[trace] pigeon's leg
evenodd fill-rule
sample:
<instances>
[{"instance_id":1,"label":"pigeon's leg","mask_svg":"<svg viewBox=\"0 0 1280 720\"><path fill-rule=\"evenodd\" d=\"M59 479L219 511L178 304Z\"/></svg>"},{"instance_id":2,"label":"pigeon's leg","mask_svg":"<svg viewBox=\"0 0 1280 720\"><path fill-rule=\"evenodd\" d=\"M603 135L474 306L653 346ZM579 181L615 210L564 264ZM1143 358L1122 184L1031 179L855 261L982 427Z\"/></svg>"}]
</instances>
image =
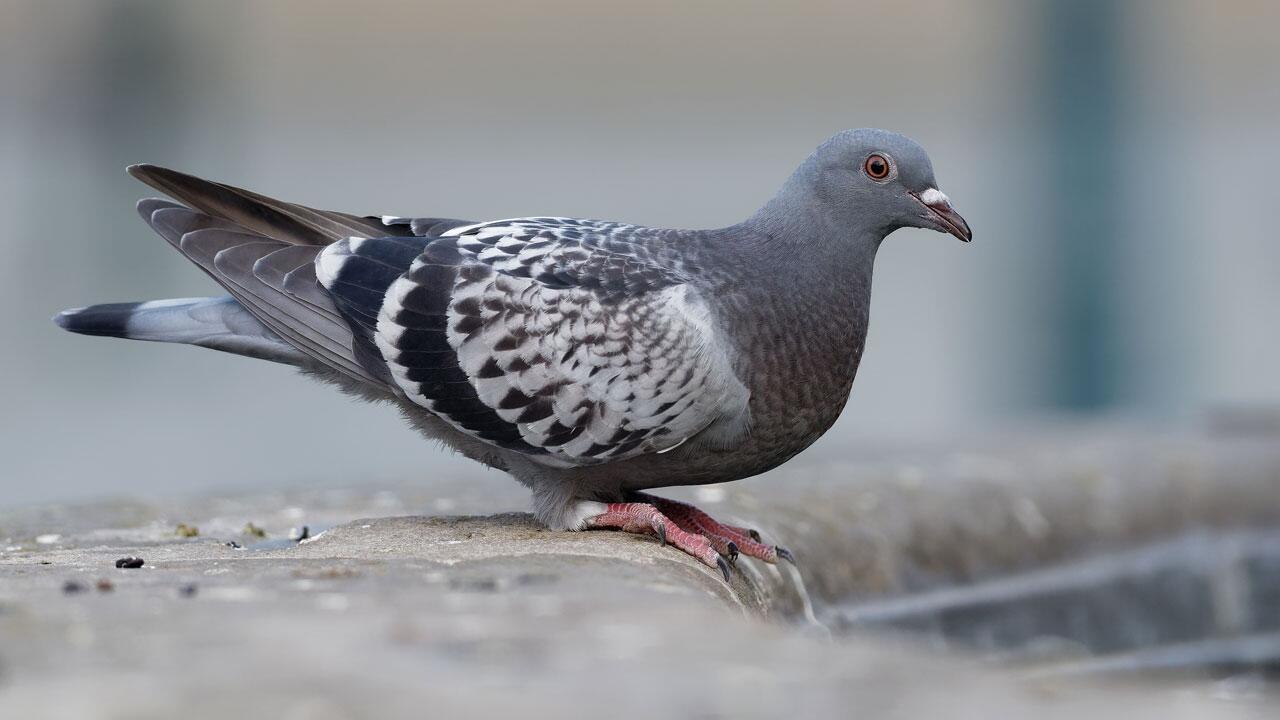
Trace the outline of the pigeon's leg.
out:
<instances>
[{"instance_id":1,"label":"pigeon's leg","mask_svg":"<svg viewBox=\"0 0 1280 720\"><path fill-rule=\"evenodd\" d=\"M654 506L664 515L685 530L706 537L718 551L732 560L739 554L759 559L769 563L776 563L779 557L795 564L795 558L787 549L763 543L758 533L748 529L721 523L693 505L642 493L636 493L639 499Z\"/></svg>"},{"instance_id":2,"label":"pigeon's leg","mask_svg":"<svg viewBox=\"0 0 1280 720\"><path fill-rule=\"evenodd\" d=\"M727 583L729 579L729 565L715 547L710 539L700 534L686 530L666 516L652 504L639 502L607 503L604 512L585 519L583 526L587 528L613 528L632 533L656 535L663 544L670 543L709 566L721 570Z\"/></svg>"}]
</instances>

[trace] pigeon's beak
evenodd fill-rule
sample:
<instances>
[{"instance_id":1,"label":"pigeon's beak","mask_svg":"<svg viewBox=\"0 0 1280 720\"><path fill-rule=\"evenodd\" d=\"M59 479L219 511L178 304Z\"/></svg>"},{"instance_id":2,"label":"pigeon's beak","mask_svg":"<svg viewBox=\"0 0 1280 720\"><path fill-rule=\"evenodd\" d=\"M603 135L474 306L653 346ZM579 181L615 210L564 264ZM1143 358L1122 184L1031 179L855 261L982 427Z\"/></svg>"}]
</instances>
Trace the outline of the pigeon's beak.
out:
<instances>
[{"instance_id":1,"label":"pigeon's beak","mask_svg":"<svg viewBox=\"0 0 1280 720\"><path fill-rule=\"evenodd\" d=\"M911 193L926 209L927 215L925 219L933 225L934 229L950 234L965 242L970 242L972 238L972 233L966 221L954 208L945 194L935 188L930 188L918 194Z\"/></svg>"}]
</instances>

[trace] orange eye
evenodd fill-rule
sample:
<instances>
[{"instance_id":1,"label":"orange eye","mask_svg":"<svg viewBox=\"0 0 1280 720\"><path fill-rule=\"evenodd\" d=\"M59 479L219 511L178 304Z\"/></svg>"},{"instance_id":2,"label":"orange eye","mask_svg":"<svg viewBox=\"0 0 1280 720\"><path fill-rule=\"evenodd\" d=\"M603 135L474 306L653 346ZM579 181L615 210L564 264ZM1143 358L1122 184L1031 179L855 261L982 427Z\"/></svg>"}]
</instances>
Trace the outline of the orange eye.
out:
<instances>
[{"instance_id":1,"label":"orange eye","mask_svg":"<svg viewBox=\"0 0 1280 720\"><path fill-rule=\"evenodd\" d=\"M864 163L863 170L872 179L878 181L884 180L889 176L891 168L889 161L885 156L878 153L874 153L869 156Z\"/></svg>"}]
</instances>

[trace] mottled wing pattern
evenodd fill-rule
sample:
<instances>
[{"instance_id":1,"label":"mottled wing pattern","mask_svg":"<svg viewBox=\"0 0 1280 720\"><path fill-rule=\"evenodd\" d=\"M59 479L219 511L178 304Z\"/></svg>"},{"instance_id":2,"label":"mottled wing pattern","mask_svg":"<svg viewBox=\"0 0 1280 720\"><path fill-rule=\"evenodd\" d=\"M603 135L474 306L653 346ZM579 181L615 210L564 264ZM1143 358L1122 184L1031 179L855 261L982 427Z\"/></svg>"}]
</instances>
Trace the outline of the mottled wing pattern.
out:
<instances>
[{"instance_id":1,"label":"mottled wing pattern","mask_svg":"<svg viewBox=\"0 0 1280 720\"><path fill-rule=\"evenodd\" d=\"M415 248L409 238L351 239L330 245L318 259L318 276L357 330L380 353L386 373L407 398L471 435L553 465L591 464L669 449L718 422L736 432L745 427L746 390L735 378L703 305L678 269L654 256L659 231L614 223L554 218L529 218L455 227Z\"/></svg>"}]
</instances>

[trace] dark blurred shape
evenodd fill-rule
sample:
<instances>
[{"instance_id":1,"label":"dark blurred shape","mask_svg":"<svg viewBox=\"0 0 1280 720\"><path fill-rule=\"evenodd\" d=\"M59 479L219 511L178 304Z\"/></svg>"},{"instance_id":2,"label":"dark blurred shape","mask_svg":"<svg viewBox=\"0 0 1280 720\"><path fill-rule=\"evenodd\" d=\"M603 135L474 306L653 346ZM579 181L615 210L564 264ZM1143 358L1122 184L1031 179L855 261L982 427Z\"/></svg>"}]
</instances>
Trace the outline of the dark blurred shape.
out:
<instances>
[{"instance_id":1,"label":"dark blurred shape","mask_svg":"<svg viewBox=\"0 0 1280 720\"><path fill-rule=\"evenodd\" d=\"M79 594L85 591L86 588L81 582L70 580L65 582L62 588L62 592L68 595Z\"/></svg>"},{"instance_id":2,"label":"dark blurred shape","mask_svg":"<svg viewBox=\"0 0 1280 720\"><path fill-rule=\"evenodd\" d=\"M1269 531L1222 533L1190 532L1182 537L1141 548L980 583L869 603L852 604L836 617L850 629L876 627L922 632L942 643L1018 661L1070 661L1060 667L1064 672L1085 673L1121 670L1221 669L1234 672L1246 668L1269 672L1280 669L1280 533Z\"/></svg>"},{"instance_id":3,"label":"dark blurred shape","mask_svg":"<svg viewBox=\"0 0 1280 720\"><path fill-rule=\"evenodd\" d=\"M1043 228L1049 251L1048 277L1044 286L1056 289L1054 347L1049 356L1058 366L1046 377L1053 378L1052 397L1057 406L1069 410L1099 410L1116 402L1122 361L1115 317L1117 266L1120 256L1117 207L1123 173L1118 144L1117 74L1123 71L1120 51L1122 5L1104 0L1047 0L1039 19L1043 61L1042 102L1044 147L1049 158L1044 201L1047 214Z\"/></svg>"}]
</instances>

